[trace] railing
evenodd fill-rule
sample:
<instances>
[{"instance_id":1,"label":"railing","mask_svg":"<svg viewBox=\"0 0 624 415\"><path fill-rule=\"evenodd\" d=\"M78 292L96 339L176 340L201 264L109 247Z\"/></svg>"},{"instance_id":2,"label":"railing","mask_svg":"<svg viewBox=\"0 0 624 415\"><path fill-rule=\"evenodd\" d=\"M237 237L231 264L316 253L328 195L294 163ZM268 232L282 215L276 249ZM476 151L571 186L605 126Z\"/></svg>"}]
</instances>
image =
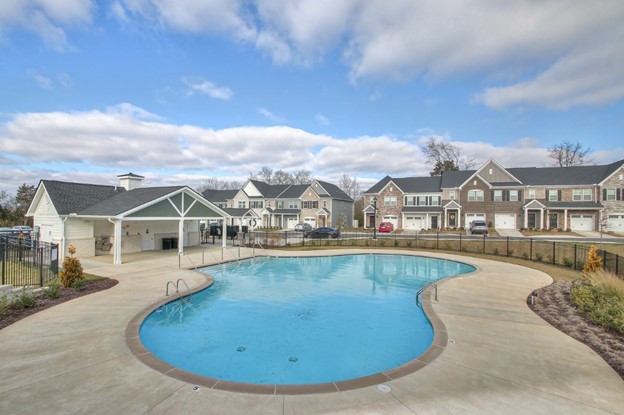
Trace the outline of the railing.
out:
<instances>
[{"instance_id":1,"label":"railing","mask_svg":"<svg viewBox=\"0 0 624 415\"><path fill-rule=\"evenodd\" d=\"M258 231L246 233L244 240L262 243L263 248L288 247L329 247L386 248L391 247L405 249L441 250L511 257L556 265L580 271L585 264L590 244L599 245L597 242L585 243L582 238L575 241L557 241L526 237L495 237L477 236L439 232L433 233L408 233L377 234L375 239L372 232L356 231L342 231L341 236L335 239L312 239L303 237L302 232L290 231ZM624 262L621 255L609 252L608 244L604 243L604 249L599 250L603 263L603 268L624 279Z\"/></svg>"},{"instance_id":2,"label":"railing","mask_svg":"<svg viewBox=\"0 0 624 415\"><path fill-rule=\"evenodd\" d=\"M175 291L180 297L180 299L183 299L188 296L190 301L192 298L192 294L190 289L186 282L181 278L178 278L176 282L171 281L171 280L167 282L166 289L166 296L169 296L169 287L172 286ZM182 282L186 289L188 293L187 295L184 295L180 292L179 287L180 282Z\"/></svg>"},{"instance_id":3,"label":"railing","mask_svg":"<svg viewBox=\"0 0 624 415\"><path fill-rule=\"evenodd\" d=\"M435 291L435 295L434 300L438 302L438 289L437 284L433 283L434 282L429 282L422 287L418 290L415 297L416 305L419 306L420 304L419 296L424 293L426 289L430 287L434 287Z\"/></svg>"},{"instance_id":4,"label":"railing","mask_svg":"<svg viewBox=\"0 0 624 415\"><path fill-rule=\"evenodd\" d=\"M42 242L34 239L1 235L0 238L0 285L25 286L36 286L40 287L47 286L56 279L58 275L59 259L58 245Z\"/></svg>"}]
</instances>

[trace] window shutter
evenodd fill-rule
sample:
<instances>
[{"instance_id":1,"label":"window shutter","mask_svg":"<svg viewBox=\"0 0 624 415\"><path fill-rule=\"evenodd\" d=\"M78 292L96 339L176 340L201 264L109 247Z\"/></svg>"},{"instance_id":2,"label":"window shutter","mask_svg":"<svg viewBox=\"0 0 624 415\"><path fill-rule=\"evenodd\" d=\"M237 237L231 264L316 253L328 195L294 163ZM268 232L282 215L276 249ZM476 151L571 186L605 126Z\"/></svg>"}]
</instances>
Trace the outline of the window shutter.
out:
<instances>
[{"instance_id":1,"label":"window shutter","mask_svg":"<svg viewBox=\"0 0 624 415\"><path fill-rule=\"evenodd\" d=\"M523 191L522 190L518 190L518 201L523 201L522 194Z\"/></svg>"},{"instance_id":2,"label":"window shutter","mask_svg":"<svg viewBox=\"0 0 624 415\"><path fill-rule=\"evenodd\" d=\"M624 190L619 188L617 189L616 190L616 200L622 200L622 190Z\"/></svg>"},{"instance_id":3,"label":"window shutter","mask_svg":"<svg viewBox=\"0 0 624 415\"><path fill-rule=\"evenodd\" d=\"M561 198L561 192L562 194L561 190L556 191L559 193L557 193L558 195L557 200L559 201L563 200Z\"/></svg>"},{"instance_id":4,"label":"window shutter","mask_svg":"<svg viewBox=\"0 0 624 415\"><path fill-rule=\"evenodd\" d=\"M603 192L602 192L603 194L602 199L603 201L607 200L607 189L604 189L603 187Z\"/></svg>"},{"instance_id":5,"label":"window shutter","mask_svg":"<svg viewBox=\"0 0 624 415\"><path fill-rule=\"evenodd\" d=\"M489 193L491 193L491 201L494 201L495 197L495 191L493 190Z\"/></svg>"}]
</instances>

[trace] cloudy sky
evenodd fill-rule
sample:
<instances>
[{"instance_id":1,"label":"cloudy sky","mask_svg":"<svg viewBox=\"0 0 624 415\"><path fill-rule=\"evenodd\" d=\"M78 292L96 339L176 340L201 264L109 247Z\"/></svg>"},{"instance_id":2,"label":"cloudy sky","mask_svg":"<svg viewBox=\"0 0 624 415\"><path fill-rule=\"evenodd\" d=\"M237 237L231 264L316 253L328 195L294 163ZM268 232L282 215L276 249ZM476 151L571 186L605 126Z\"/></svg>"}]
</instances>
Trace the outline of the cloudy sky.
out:
<instances>
[{"instance_id":1,"label":"cloudy sky","mask_svg":"<svg viewBox=\"0 0 624 415\"><path fill-rule=\"evenodd\" d=\"M356 177L365 188L387 174L393 176L426 175L429 169L419 148L428 137L436 137L461 147L466 155L482 162L492 157L506 167L551 165L546 149L567 139L591 148L590 162L601 164L624 158L624 1L616 0L579 1L575 0L451 0L443 1L381 0L1 0L0 9L0 190L14 191L20 183L37 184L40 178L113 184L118 174L132 172L146 176L145 186L184 184L196 187L207 177L242 180L263 166L286 170L309 169L319 178L335 181L344 172Z\"/></svg>"}]
</instances>

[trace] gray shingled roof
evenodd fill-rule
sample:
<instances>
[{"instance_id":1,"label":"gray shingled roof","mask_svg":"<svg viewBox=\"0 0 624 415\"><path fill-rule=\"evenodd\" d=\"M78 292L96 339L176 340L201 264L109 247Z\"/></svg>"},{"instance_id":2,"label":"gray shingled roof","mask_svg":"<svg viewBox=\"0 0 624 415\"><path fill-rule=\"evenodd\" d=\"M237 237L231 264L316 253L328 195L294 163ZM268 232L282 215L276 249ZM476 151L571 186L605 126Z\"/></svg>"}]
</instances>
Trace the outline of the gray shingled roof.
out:
<instances>
[{"instance_id":1,"label":"gray shingled roof","mask_svg":"<svg viewBox=\"0 0 624 415\"><path fill-rule=\"evenodd\" d=\"M607 166L602 166L587 166L565 167L546 167L538 168L534 167L524 168L512 168L506 169L525 185L590 185L600 183L606 175Z\"/></svg>"},{"instance_id":2,"label":"gray shingled roof","mask_svg":"<svg viewBox=\"0 0 624 415\"><path fill-rule=\"evenodd\" d=\"M473 175L476 173L476 170L465 170L461 171L447 171L443 172L441 182L441 189L450 188L456 188L460 186Z\"/></svg>"},{"instance_id":3,"label":"gray shingled roof","mask_svg":"<svg viewBox=\"0 0 624 415\"><path fill-rule=\"evenodd\" d=\"M74 183L49 180L42 180L41 182L45 188L51 200L59 215L68 215L72 213L79 213L101 202L126 192L125 188L115 186Z\"/></svg>"},{"instance_id":4,"label":"gray shingled roof","mask_svg":"<svg viewBox=\"0 0 624 415\"><path fill-rule=\"evenodd\" d=\"M266 198L276 198L291 185L270 185L264 182L257 180L250 180L250 181L262 195Z\"/></svg>"},{"instance_id":5,"label":"gray shingled roof","mask_svg":"<svg viewBox=\"0 0 624 415\"><path fill-rule=\"evenodd\" d=\"M215 203L225 203L229 200L233 199L239 190L222 190L208 189L203 191L202 195L205 199Z\"/></svg>"},{"instance_id":6,"label":"gray shingled roof","mask_svg":"<svg viewBox=\"0 0 624 415\"><path fill-rule=\"evenodd\" d=\"M367 194L378 194L385 186L388 182L392 180L391 176L386 176L383 178L378 182L370 188L363 193Z\"/></svg>"},{"instance_id":7,"label":"gray shingled roof","mask_svg":"<svg viewBox=\"0 0 624 415\"><path fill-rule=\"evenodd\" d=\"M347 201L353 202L353 199L337 186L331 183L326 182L318 180L316 181L327 191L331 198Z\"/></svg>"},{"instance_id":8,"label":"gray shingled roof","mask_svg":"<svg viewBox=\"0 0 624 415\"><path fill-rule=\"evenodd\" d=\"M290 185L280 194L279 194L278 198L283 199L296 199L302 196L306 189L308 189L309 185Z\"/></svg>"},{"instance_id":9,"label":"gray shingled roof","mask_svg":"<svg viewBox=\"0 0 624 415\"><path fill-rule=\"evenodd\" d=\"M408 206L402 208L401 212L405 213L434 212L440 212L444 209L440 206Z\"/></svg>"},{"instance_id":10,"label":"gray shingled roof","mask_svg":"<svg viewBox=\"0 0 624 415\"><path fill-rule=\"evenodd\" d=\"M602 204L595 202L582 201L574 202L549 201L548 201L544 203L546 207L551 208L559 208L563 209L567 208L586 209L600 209L603 207Z\"/></svg>"},{"instance_id":11,"label":"gray shingled roof","mask_svg":"<svg viewBox=\"0 0 624 415\"><path fill-rule=\"evenodd\" d=\"M402 191L406 193L425 192L440 192L441 176L433 176L429 177L420 177L400 178L396 178L392 180Z\"/></svg>"},{"instance_id":12,"label":"gray shingled roof","mask_svg":"<svg viewBox=\"0 0 624 415\"><path fill-rule=\"evenodd\" d=\"M120 193L76 213L83 215L104 216L117 215L159 198L186 187L187 186L171 186L169 187L160 187L138 188Z\"/></svg>"}]
</instances>

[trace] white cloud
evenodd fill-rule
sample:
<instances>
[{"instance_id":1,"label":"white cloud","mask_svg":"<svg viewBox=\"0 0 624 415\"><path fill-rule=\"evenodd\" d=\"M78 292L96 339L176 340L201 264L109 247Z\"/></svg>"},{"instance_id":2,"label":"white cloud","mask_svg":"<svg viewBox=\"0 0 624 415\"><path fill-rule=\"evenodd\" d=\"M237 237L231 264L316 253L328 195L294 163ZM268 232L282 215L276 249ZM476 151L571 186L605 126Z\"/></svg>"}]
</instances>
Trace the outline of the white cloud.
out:
<instances>
[{"instance_id":1,"label":"white cloud","mask_svg":"<svg viewBox=\"0 0 624 415\"><path fill-rule=\"evenodd\" d=\"M51 89L52 87L52 80L49 78L39 74L34 73L32 76L35 82L40 88L45 89Z\"/></svg>"},{"instance_id":2,"label":"white cloud","mask_svg":"<svg viewBox=\"0 0 624 415\"><path fill-rule=\"evenodd\" d=\"M23 182L35 184L42 178L97 183L115 183L115 175L130 171L147 176L146 185L180 184L199 185L205 177L222 176L242 180L265 165L289 171L303 169L311 170L316 177L330 178L335 182L344 173L357 177L365 188L386 175L398 177L427 176L432 167L425 164L420 147L423 138L432 135L460 147L465 155L483 163L491 157L505 167L552 165L546 148L541 147L535 138L521 138L506 147L482 142L458 142L429 130L420 131L418 136L401 139L387 136L369 136L337 138L284 126L259 127L247 126L217 130L188 125L178 125L165 122L155 114L127 102L101 111L30 113L16 114L0 125L0 189L15 189ZM624 158L624 147L610 152L599 152L588 155L593 162L603 164Z\"/></svg>"},{"instance_id":3,"label":"white cloud","mask_svg":"<svg viewBox=\"0 0 624 415\"><path fill-rule=\"evenodd\" d=\"M330 124L330 120L325 116L321 114L316 114L315 117L316 122L320 125L322 126L326 126Z\"/></svg>"},{"instance_id":4,"label":"white cloud","mask_svg":"<svg viewBox=\"0 0 624 415\"><path fill-rule=\"evenodd\" d=\"M258 113L259 113L271 121L276 123L283 122L283 118L273 113L267 109L262 107L258 109Z\"/></svg>"},{"instance_id":5,"label":"white cloud","mask_svg":"<svg viewBox=\"0 0 624 415\"><path fill-rule=\"evenodd\" d=\"M191 96L198 93L208 96L212 98L224 100L228 100L232 98L234 94L232 90L228 87L223 86L219 86L210 81L193 79L186 77L182 79L189 88L187 95Z\"/></svg>"},{"instance_id":6,"label":"white cloud","mask_svg":"<svg viewBox=\"0 0 624 415\"><path fill-rule=\"evenodd\" d=\"M21 28L35 33L49 47L60 52L72 49L67 38L66 30L71 27L90 24L95 7L95 3L91 0L30 0L8 1L0 1L0 35L10 32L14 28Z\"/></svg>"}]
</instances>

